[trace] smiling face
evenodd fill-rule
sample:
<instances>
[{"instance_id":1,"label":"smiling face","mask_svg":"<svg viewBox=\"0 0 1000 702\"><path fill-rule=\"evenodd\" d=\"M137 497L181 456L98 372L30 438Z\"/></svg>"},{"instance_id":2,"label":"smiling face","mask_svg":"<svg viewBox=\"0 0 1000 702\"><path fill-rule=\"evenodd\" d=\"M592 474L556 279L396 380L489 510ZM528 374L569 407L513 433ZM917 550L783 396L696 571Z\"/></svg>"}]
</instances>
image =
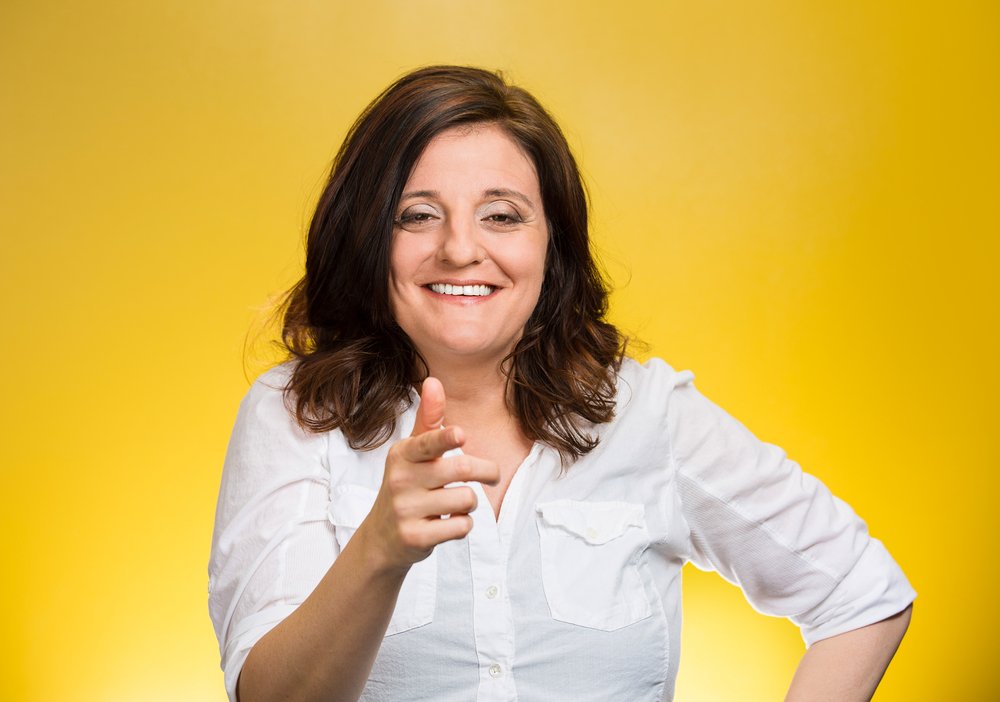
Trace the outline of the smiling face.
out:
<instances>
[{"instance_id":1,"label":"smiling face","mask_svg":"<svg viewBox=\"0 0 1000 702\"><path fill-rule=\"evenodd\" d=\"M421 154L405 185L397 211L391 247L389 295L394 317L432 369L443 363L497 363L513 348L537 303L544 278L548 233L537 174L531 159L504 131L495 125L484 124L452 128L437 135Z\"/></svg>"}]
</instances>

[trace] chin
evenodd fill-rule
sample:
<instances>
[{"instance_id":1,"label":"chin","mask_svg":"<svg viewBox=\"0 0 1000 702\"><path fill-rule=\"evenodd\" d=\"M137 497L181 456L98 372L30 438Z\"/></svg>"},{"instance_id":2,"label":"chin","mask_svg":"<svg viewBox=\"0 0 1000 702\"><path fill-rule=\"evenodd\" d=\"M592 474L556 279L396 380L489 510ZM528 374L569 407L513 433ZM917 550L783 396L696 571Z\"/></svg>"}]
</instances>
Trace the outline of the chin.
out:
<instances>
[{"instance_id":1,"label":"chin","mask_svg":"<svg viewBox=\"0 0 1000 702\"><path fill-rule=\"evenodd\" d=\"M473 360L479 358L485 361L495 357L500 360L507 352L492 346L485 346L481 344L469 343L453 343L437 347L438 356L449 356L460 357L464 360Z\"/></svg>"}]
</instances>

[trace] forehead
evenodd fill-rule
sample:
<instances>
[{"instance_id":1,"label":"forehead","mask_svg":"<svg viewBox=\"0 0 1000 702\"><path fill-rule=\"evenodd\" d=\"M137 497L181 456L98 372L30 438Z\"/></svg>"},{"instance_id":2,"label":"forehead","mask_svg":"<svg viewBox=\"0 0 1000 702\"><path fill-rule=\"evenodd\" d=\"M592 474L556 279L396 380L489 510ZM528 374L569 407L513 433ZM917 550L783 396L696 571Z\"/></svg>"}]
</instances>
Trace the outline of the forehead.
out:
<instances>
[{"instance_id":1,"label":"forehead","mask_svg":"<svg viewBox=\"0 0 1000 702\"><path fill-rule=\"evenodd\" d=\"M534 163L519 144L504 129L492 124L478 124L453 127L441 132L430 141L415 164L406 183L405 190L428 189L438 190L446 186L482 189L504 186L514 187L538 197L539 185Z\"/></svg>"}]
</instances>

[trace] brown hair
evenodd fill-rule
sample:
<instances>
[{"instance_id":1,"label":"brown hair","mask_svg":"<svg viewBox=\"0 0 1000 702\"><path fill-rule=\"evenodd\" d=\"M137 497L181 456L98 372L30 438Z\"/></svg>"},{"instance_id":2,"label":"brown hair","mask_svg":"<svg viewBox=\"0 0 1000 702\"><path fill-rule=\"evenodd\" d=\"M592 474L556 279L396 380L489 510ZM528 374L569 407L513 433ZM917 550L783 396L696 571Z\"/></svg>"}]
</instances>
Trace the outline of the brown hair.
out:
<instances>
[{"instance_id":1,"label":"brown hair","mask_svg":"<svg viewBox=\"0 0 1000 702\"><path fill-rule=\"evenodd\" d=\"M410 391L424 367L412 343L392 317L388 290L390 246L396 209L404 186L417 159L434 136L452 126L491 123L500 127L523 148L535 165L549 227L549 245L540 298L516 346L502 364L508 383L508 401L527 438L548 443L560 452L564 465L593 449L598 443L586 426L609 421L614 416L617 373L624 355L625 339L606 319L608 291L589 249L586 194L573 156L557 123L527 91L507 83L501 75L470 67L432 66L404 75L370 103L353 125L337 155L308 232L305 275L286 295L282 339L291 357L298 360L285 391L300 425L315 432L340 429L353 449L372 449L384 443L394 430L398 414L411 404Z\"/></svg>"}]
</instances>

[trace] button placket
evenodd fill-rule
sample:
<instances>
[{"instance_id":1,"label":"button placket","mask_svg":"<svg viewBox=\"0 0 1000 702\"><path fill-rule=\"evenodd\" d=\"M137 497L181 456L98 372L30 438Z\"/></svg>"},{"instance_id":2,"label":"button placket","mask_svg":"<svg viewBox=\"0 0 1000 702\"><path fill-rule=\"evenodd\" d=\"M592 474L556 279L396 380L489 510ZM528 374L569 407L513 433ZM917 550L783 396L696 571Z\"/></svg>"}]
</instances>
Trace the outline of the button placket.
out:
<instances>
[{"instance_id":1,"label":"button placket","mask_svg":"<svg viewBox=\"0 0 1000 702\"><path fill-rule=\"evenodd\" d=\"M508 601L501 594L506 568L506 558L489 501L478 482L469 484L477 493L479 504L472 515L474 526L468 537L471 573L474 591L481 594L474 598L473 611L474 636L480 665L480 681L477 698L481 702L498 702L516 699L513 676L507 674L513 655L513 623Z\"/></svg>"},{"instance_id":2,"label":"button placket","mask_svg":"<svg viewBox=\"0 0 1000 702\"><path fill-rule=\"evenodd\" d=\"M479 483L468 483L476 492L479 502L473 515L474 526L468 537L473 591L483 595L474 598L473 619L476 647L480 665L480 681L477 698L479 702L507 702L518 698L511 665L514 655L514 637L513 620L509 600L505 591L507 572L507 550L510 546L511 532L517 513L522 475L536 460L541 448L537 444L515 474L506 493L499 525L493 514L489 500Z\"/></svg>"}]
</instances>

